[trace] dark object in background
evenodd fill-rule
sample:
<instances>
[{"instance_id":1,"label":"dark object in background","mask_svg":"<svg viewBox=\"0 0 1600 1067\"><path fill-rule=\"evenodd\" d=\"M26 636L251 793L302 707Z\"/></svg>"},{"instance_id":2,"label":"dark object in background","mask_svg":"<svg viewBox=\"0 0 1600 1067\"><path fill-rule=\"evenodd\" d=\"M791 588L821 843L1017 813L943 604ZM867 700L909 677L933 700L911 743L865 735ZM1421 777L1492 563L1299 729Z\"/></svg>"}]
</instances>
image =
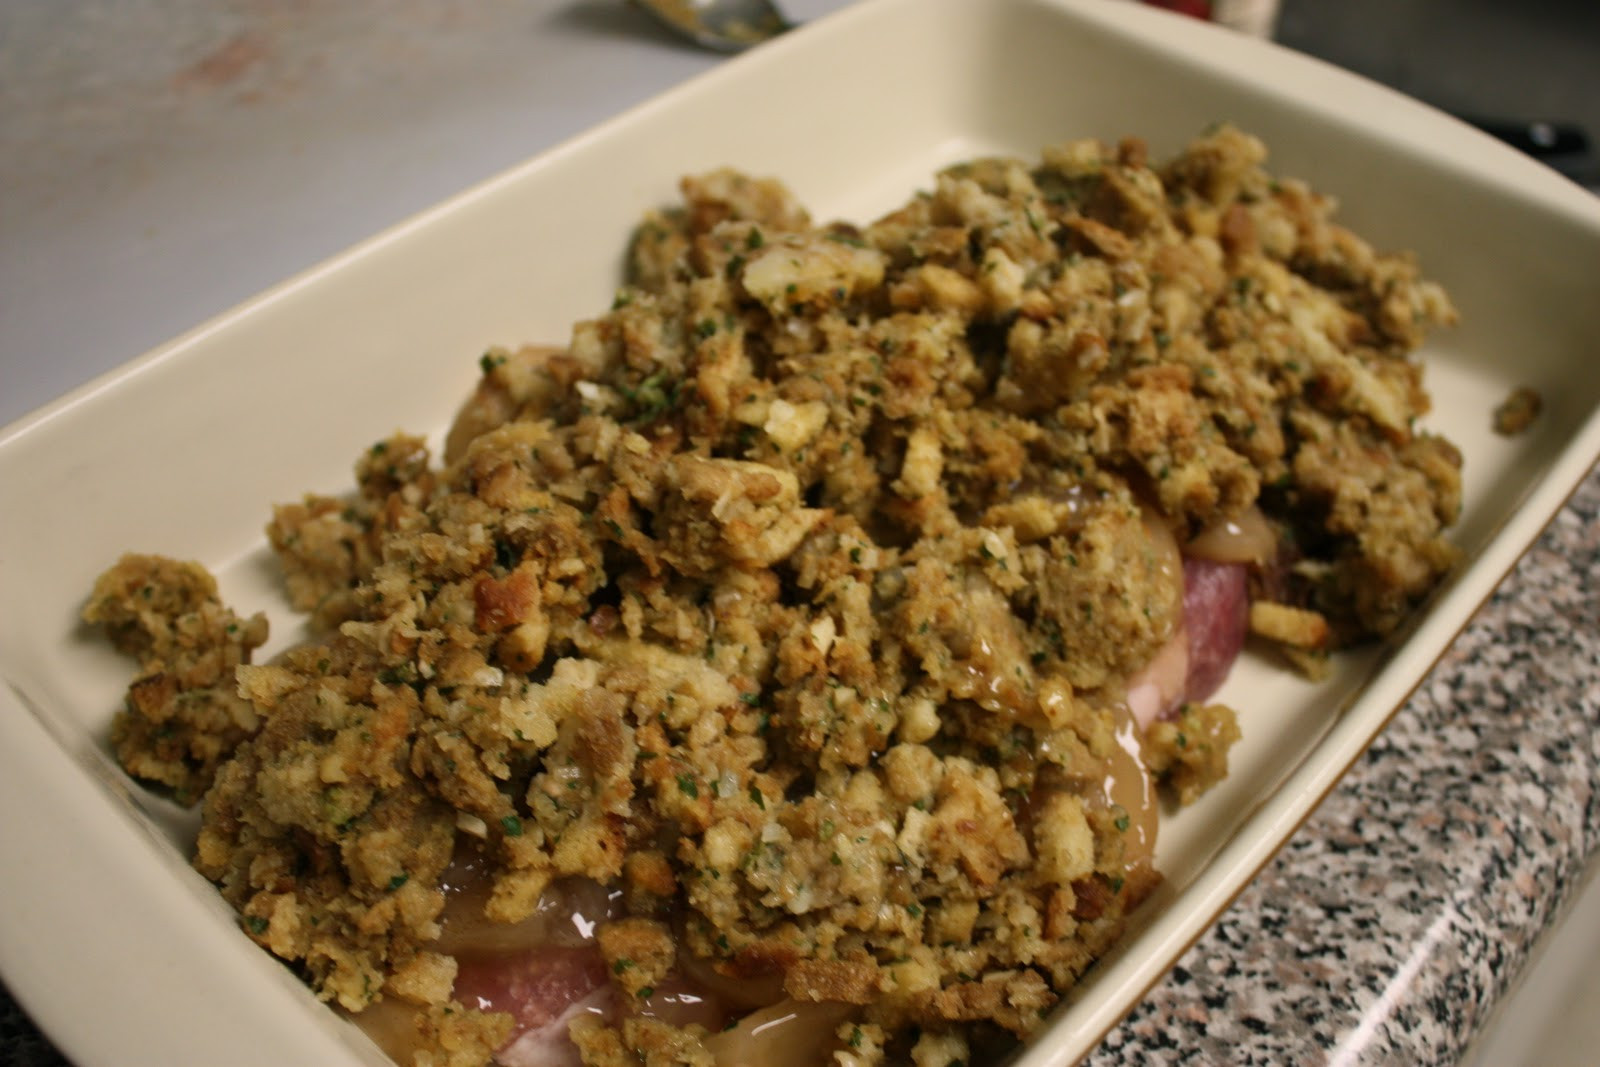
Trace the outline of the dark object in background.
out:
<instances>
[{"instance_id":1,"label":"dark object in background","mask_svg":"<svg viewBox=\"0 0 1600 1067\"><path fill-rule=\"evenodd\" d=\"M1419 0L1282 0L1275 35L1279 43L1354 71L1477 124L1548 163L1573 180L1600 192L1600 162L1585 130L1600 136L1600 4L1587 0ZM1549 118L1550 122L1501 121L1510 116Z\"/></svg>"},{"instance_id":2,"label":"dark object in background","mask_svg":"<svg viewBox=\"0 0 1600 1067\"><path fill-rule=\"evenodd\" d=\"M1589 136L1582 127L1570 122L1528 121L1484 118L1464 116L1472 124L1526 153L1548 164L1570 179L1600 193L1600 159L1596 158Z\"/></svg>"},{"instance_id":3,"label":"dark object in background","mask_svg":"<svg viewBox=\"0 0 1600 1067\"><path fill-rule=\"evenodd\" d=\"M1145 0L1150 4L1203 19L1209 19L1212 13L1210 0Z\"/></svg>"}]
</instances>

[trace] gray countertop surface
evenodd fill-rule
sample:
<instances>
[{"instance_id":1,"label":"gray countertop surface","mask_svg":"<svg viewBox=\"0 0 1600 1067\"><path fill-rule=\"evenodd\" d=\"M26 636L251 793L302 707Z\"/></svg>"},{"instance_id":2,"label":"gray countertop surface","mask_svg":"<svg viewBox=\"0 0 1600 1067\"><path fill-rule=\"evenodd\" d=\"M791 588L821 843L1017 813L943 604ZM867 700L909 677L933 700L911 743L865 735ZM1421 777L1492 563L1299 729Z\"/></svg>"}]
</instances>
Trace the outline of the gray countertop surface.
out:
<instances>
[{"instance_id":1,"label":"gray countertop surface","mask_svg":"<svg viewBox=\"0 0 1600 1067\"><path fill-rule=\"evenodd\" d=\"M672 41L620 0L342 0L337 4L279 4L258 0L42 0L0 5L0 426L396 221L705 69L718 60ZM1091 1056L1089 1063L1458 1063L1548 928L1580 887L1600 832L1600 472L1595 471L1358 764L1230 909ZM1452 110L1481 115L1574 120L1600 132L1600 7L1570 0L1530 0L1522 4L1418 0L1285 3L1278 38ZM65 1061L0 990L0 1063L44 1067ZM805 19L844 5L843 0L792 0L790 13Z\"/></svg>"}]
</instances>

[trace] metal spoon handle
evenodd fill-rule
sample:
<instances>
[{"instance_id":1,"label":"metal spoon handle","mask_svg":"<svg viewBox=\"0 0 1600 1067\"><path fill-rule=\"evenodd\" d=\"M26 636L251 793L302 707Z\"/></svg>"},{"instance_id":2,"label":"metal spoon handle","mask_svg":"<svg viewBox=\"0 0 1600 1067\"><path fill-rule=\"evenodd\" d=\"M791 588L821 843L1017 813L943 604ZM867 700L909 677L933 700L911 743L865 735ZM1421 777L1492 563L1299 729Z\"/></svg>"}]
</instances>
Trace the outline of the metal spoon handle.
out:
<instances>
[{"instance_id":1,"label":"metal spoon handle","mask_svg":"<svg viewBox=\"0 0 1600 1067\"><path fill-rule=\"evenodd\" d=\"M648 12L669 29L706 48L726 52L740 51L785 32L793 25L770 0L633 0L634 4Z\"/></svg>"}]
</instances>

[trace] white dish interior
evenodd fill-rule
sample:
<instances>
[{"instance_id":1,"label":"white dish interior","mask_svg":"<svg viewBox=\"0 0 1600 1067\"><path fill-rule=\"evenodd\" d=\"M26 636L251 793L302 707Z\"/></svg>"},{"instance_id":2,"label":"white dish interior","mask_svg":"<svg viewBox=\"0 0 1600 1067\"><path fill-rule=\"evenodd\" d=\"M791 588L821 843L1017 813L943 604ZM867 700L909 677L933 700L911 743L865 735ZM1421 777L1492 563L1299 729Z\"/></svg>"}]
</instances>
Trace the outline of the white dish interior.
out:
<instances>
[{"instance_id":1,"label":"white dish interior","mask_svg":"<svg viewBox=\"0 0 1600 1067\"><path fill-rule=\"evenodd\" d=\"M359 450L397 428L439 435L477 376L476 356L489 344L565 339L572 323L608 306L628 231L644 209L672 200L678 175L726 164L783 177L817 216L866 220L926 184L937 166L983 153L1035 154L1043 144L1074 137L1142 135L1159 159L1217 119L1228 119L1268 141L1271 167L1340 197L1342 220L1384 249L1412 248L1461 307L1464 322L1425 349L1437 427L1466 453L1466 509L1456 533L1470 560L1398 648L1344 657L1331 681L1315 686L1255 657L1242 662L1221 697L1239 708L1244 735L1226 783L1163 826L1158 861L1168 880L1117 957L1105 963L1023 1057L1027 1065L1070 1062L1086 1052L1226 906L1370 741L1600 453L1600 381L1586 361L1600 326L1600 207L1574 186L1469 129L1385 90L1283 50L1200 24L1104 0L874 0L762 48L353 250L3 431L0 445L0 802L9 816L0 832L0 966L19 997L77 1062L386 1063L237 930L227 908L185 862L192 817L129 788L102 741L132 668L75 620L95 576L127 549L201 560L219 575L225 599L240 612L269 611L274 651L298 639L262 531L271 503L346 488ZM1508 439L1490 433L1490 411L1515 385L1540 391L1546 410L1528 434Z\"/></svg>"}]
</instances>

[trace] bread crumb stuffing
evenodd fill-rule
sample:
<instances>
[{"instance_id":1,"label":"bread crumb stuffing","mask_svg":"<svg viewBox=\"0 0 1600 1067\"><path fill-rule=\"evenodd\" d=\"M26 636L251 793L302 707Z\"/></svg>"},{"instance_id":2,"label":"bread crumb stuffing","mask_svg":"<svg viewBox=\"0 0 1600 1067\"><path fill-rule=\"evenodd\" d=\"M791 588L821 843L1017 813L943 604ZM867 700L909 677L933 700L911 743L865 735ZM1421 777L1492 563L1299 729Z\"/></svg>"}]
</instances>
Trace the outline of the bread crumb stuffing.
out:
<instances>
[{"instance_id":1,"label":"bread crumb stuffing","mask_svg":"<svg viewBox=\"0 0 1600 1067\"><path fill-rule=\"evenodd\" d=\"M486 922L523 924L565 879L599 882L622 909L592 932L619 1009L570 1028L586 1064L711 1064L719 1032L634 1009L691 972L828 1011L818 1054L839 1065L973 1062L1025 1039L1109 946L1158 879L1129 830L1155 811L1131 811L1107 779L1150 774L1186 805L1223 777L1240 726L1231 708L1193 703L1144 731L1141 770L1120 743L1129 679L1184 632L1181 546L1255 508L1276 544L1251 570L1251 630L1312 670L1338 647L1390 635L1457 560L1444 532L1460 509L1460 453L1415 423L1428 407L1415 348L1456 312L1408 256L1381 253L1333 220L1334 203L1298 180L1269 173L1261 141L1222 124L1162 164L1139 141L1059 143L1034 160L980 159L950 167L902 207L866 225L816 224L780 183L725 170L684 179L682 204L649 213L630 246L628 279L611 310L577 325L566 347L492 348L437 460L423 439L396 433L362 453L349 498L314 496L276 508L267 529L293 601L319 635L268 664L250 664L266 621L235 617L200 566L130 555L100 579L83 614L141 662L112 741L129 773L202 804L194 864L238 911L244 930L347 1012L412 1011L415 1064L488 1064L512 1034L510 1018L454 1002L455 960L435 950L462 855L474 856Z\"/></svg>"}]
</instances>

